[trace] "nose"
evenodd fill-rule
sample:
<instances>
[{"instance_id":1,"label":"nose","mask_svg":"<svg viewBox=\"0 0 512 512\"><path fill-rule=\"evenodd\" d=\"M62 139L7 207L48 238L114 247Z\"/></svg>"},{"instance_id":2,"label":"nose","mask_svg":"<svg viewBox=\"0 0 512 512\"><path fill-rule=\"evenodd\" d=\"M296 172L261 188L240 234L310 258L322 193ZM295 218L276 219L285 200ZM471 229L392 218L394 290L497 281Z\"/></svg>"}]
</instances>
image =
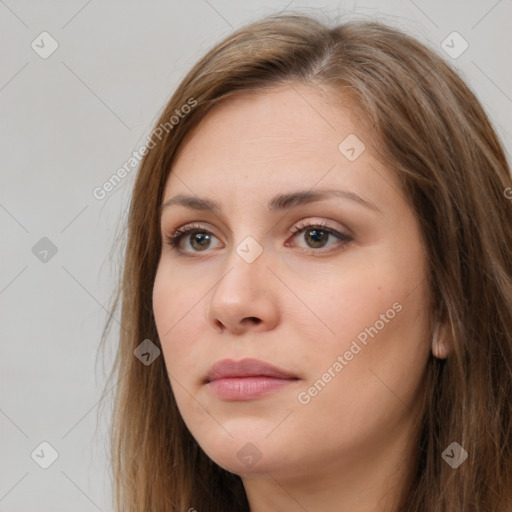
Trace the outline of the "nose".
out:
<instances>
[{"instance_id":1,"label":"nose","mask_svg":"<svg viewBox=\"0 0 512 512\"><path fill-rule=\"evenodd\" d=\"M219 332L229 332L235 334L242 334L247 331L265 331L274 328L279 320L279 311L277 294L279 281L267 266L267 260L264 253L249 264L234 250L232 255L227 262L225 271L213 291L208 309L208 321Z\"/></svg>"}]
</instances>

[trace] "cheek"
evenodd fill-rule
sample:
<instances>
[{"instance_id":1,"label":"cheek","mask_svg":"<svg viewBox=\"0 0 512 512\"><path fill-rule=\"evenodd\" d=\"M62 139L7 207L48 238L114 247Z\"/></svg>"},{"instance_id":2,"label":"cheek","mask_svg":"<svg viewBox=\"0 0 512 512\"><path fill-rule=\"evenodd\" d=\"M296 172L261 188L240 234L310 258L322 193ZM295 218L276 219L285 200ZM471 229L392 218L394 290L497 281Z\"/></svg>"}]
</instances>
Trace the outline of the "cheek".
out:
<instances>
[{"instance_id":1,"label":"cheek","mask_svg":"<svg viewBox=\"0 0 512 512\"><path fill-rule=\"evenodd\" d=\"M200 280L194 279L194 274L186 271L180 271L179 265L174 265L163 259L157 269L153 289L153 309L159 334L163 335L162 343L169 336L186 325L188 330L196 324L190 320L200 307L200 300L206 295L208 288L207 284L202 284Z\"/></svg>"},{"instance_id":2,"label":"cheek","mask_svg":"<svg viewBox=\"0 0 512 512\"><path fill-rule=\"evenodd\" d=\"M304 351L307 355L312 370L308 376L310 383L315 383L342 356L343 371L336 372L336 382L340 385L338 397L346 395L347 390L358 395L368 386L368 380L375 380L379 376L393 388L410 384L412 393L420 380L429 354L429 342L426 338L428 328L427 281L422 281L424 268L418 258L418 264L402 267L390 252L387 259L380 250L380 263L371 265L372 259L346 264L342 272L332 269L328 272L330 280L318 275L311 277L311 286L306 283L300 293L309 298L308 302L318 315L314 323L316 330L297 313L297 331L303 333ZM315 290L312 284L316 281L322 285ZM409 253L409 262L415 261ZM310 320L314 317L310 314L306 316Z\"/></svg>"},{"instance_id":3,"label":"cheek","mask_svg":"<svg viewBox=\"0 0 512 512\"><path fill-rule=\"evenodd\" d=\"M193 366L194 358L197 358L197 347L200 337L200 331L198 323L194 321L194 313L199 311L200 306L197 290L176 273L172 273L164 266L160 266L156 275L153 290L153 308L156 325L167 369L171 375L179 379L179 374L186 374Z\"/></svg>"},{"instance_id":4,"label":"cheek","mask_svg":"<svg viewBox=\"0 0 512 512\"><path fill-rule=\"evenodd\" d=\"M333 268L321 275L310 275L312 279L302 283L301 288L297 290L297 295L308 299L303 301L309 307L305 314L300 314L296 311L294 321L301 325L301 332L316 334L316 336L311 336L313 343L325 348L331 346L336 350L347 350L352 340L359 336L364 342L365 329L372 327L377 322L379 332L397 317L396 308L400 309L400 305L393 306L404 294L400 280L388 269L370 268L362 262L357 265L345 266L344 270ZM321 352L312 352L321 356ZM384 314L384 320L380 319Z\"/></svg>"},{"instance_id":5,"label":"cheek","mask_svg":"<svg viewBox=\"0 0 512 512\"><path fill-rule=\"evenodd\" d=\"M304 414L305 429L314 437L333 424L338 425L336 432L325 443L352 441L356 447L372 438L380 438L380 431L392 432L419 402L424 373L429 355L429 344L425 337L427 317L424 307L424 288L420 287L412 294L395 287L395 291L390 291L383 286L379 294L374 294L371 302L365 294L353 295L351 300L338 300L332 311L332 325L337 334L329 339L314 340L315 347L308 347L308 378L301 390L299 410Z\"/></svg>"}]
</instances>

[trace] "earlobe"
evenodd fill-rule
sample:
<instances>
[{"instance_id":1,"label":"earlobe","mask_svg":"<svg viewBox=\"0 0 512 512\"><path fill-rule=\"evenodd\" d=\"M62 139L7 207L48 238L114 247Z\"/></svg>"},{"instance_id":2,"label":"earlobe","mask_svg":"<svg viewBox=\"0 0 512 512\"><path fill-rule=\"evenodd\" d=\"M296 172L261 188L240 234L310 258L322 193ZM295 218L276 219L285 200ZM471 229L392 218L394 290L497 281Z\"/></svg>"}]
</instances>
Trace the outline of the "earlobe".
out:
<instances>
[{"instance_id":1,"label":"earlobe","mask_svg":"<svg viewBox=\"0 0 512 512\"><path fill-rule=\"evenodd\" d=\"M441 359L446 359L450 352L450 344L448 339L448 335L447 324L445 323L442 324L438 321L435 326L432 338L432 353L436 358Z\"/></svg>"}]
</instances>

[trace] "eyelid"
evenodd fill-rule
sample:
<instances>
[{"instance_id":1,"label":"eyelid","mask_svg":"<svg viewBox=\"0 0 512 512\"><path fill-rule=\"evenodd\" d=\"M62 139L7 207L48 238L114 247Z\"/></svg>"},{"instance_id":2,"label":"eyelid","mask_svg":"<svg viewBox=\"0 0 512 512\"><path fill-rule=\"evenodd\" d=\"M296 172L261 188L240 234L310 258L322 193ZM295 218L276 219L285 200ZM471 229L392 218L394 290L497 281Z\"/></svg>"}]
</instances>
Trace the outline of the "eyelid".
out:
<instances>
[{"instance_id":1,"label":"eyelid","mask_svg":"<svg viewBox=\"0 0 512 512\"><path fill-rule=\"evenodd\" d=\"M203 251L185 251L179 247L182 241L185 237L197 232L210 234L219 239L211 230L204 225L199 223L190 223L174 229L170 235L165 235L165 243L171 246L171 248L180 254L186 255L193 254L199 255L203 252L208 252L208 248ZM294 224L288 231L295 239L302 233L309 229L313 230L315 228L325 231L328 235L336 237L339 242L333 246L343 246L353 241L354 237L350 234L346 234L335 228L331 227L323 220L318 221L310 220L301 220ZM332 246L328 248L301 248L301 250L319 255L333 251ZM289 247L291 245L285 244Z\"/></svg>"},{"instance_id":2,"label":"eyelid","mask_svg":"<svg viewBox=\"0 0 512 512\"><path fill-rule=\"evenodd\" d=\"M327 254L335 250L337 247L346 245L354 240L353 236L342 232L335 228L329 226L324 220L320 221L302 220L289 230L290 234L295 238L298 238L300 234L305 233L308 229L312 230L316 228L327 233L332 236L336 237L339 242L327 248L314 249L314 248L304 248L302 249L308 252L312 252L318 255Z\"/></svg>"},{"instance_id":3,"label":"eyelid","mask_svg":"<svg viewBox=\"0 0 512 512\"><path fill-rule=\"evenodd\" d=\"M212 235L218 239L218 237L212 233L210 229L203 225L198 223L189 223L177 228L172 230L171 234L165 235L165 242L173 249L180 253L186 254L188 251L181 250L179 247L183 238L195 232L204 232ZM199 254L201 251L194 251Z\"/></svg>"}]
</instances>

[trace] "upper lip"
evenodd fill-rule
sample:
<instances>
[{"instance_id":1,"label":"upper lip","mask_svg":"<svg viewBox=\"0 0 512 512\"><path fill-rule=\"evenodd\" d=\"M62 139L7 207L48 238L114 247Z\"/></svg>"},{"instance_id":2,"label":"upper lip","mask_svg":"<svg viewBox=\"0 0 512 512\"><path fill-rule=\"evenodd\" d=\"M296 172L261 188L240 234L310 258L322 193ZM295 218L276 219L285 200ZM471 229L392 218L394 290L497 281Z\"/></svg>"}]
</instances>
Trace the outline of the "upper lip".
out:
<instances>
[{"instance_id":1,"label":"upper lip","mask_svg":"<svg viewBox=\"0 0 512 512\"><path fill-rule=\"evenodd\" d=\"M239 361L228 359L220 360L214 364L208 373L206 380L210 382L214 380L224 378L249 377L264 376L285 379L297 379L297 377L291 373L263 361L251 358L247 358Z\"/></svg>"}]
</instances>

